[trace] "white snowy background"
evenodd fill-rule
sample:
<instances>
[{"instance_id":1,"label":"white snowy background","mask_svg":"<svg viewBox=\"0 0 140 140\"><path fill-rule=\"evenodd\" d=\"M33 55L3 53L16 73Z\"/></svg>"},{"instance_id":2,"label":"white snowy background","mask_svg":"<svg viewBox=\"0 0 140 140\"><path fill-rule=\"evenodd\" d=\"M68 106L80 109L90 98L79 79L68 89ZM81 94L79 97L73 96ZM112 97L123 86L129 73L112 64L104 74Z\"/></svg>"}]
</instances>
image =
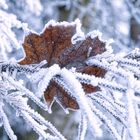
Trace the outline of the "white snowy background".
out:
<instances>
[{"instance_id":1,"label":"white snowy background","mask_svg":"<svg viewBox=\"0 0 140 140\"><path fill-rule=\"evenodd\" d=\"M94 78L98 82L92 83L95 85L99 85L105 88L104 94L102 98L97 97L102 93L98 93L88 98L99 102L114 115L117 115L121 113L120 117L123 121L123 116L128 115L127 125L129 126L131 134L130 135L126 132L122 132L124 128L120 126L121 125L113 120L112 121L105 109L97 105L101 112L97 111L93 103L93 109L105 122L108 126L103 125L99 119L97 119L94 125L96 124L95 132L99 132L98 127L102 128L102 136L94 138L90 131L84 136L84 129L78 138L82 140L85 138L85 140L93 139L98 140L140 140L140 120L138 117L140 114L139 108L140 98L140 85L139 81L140 73L139 69L140 65L139 60L140 53L139 49L140 43L140 0L0 0L0 65L1 71L11 64L17 68L15 62L17 62L25 56L22 46L23 40L30 30L40 33L44 27L50 20L71 22L78 18L81 22L82 26L82 30L86 33L95 30L102 33L102 38L109 41L111 39L113 40L111 45L114 55L97 57L94 61L90 60L86 63L90 65L97 65L111 72L105 77L107 78L102 80ZM42 111L38 106L45 108L41 101L22 85L27 83L27 79L22 77L18 82L15 82L12 77L8 77L7 72L0 74L0 140L9 140L9 136L12 140L16 140L15 134L19 140L35 139L44 140L43 137L50 139L65 139L62 135L63 135L68 139L74 140L77 139L78 131L78 125L80 118L82 119L81 124L85 130L87 123L84 115L81 117L80 111L75 112L71 110L68 115L57 103L54 103L52 107L52 113L50 114L46 111ZM69 79L66 75L72 73L64 70L61 73L67 83L71 83L74 88L75 84L79 86L74 79L72 74ZM45 134L44 130L49 127L50 128L47 134L51 131L55 131L55 137L52 137ZM106 97L107 91L105 87L109 86L109 92L113 92L113 98L109 97L110 102ZM119 110L113 110L110 105L115 99L116 103L114 106ZM80 79L84 80L87 78L82 75L74 74ZM58 67L52 65L53 75ZM120 135L123 133L122 136L118 136L113 126L115 126ZM40 118L40 115L34 113L33 111L34 110L40 113L43 117ZM29 111L28 113L24 110L21 109L25 107ZM137 61L132 61L128 58L135 58ZM15 92L11 93L13 89L20 89ZM17 106L18 102L22 102L24 104ZM25 91L27 98L22 97ZM33 110L28 107L27 103L27 99L28 98L28 103ZM61 135L54 127L54 126L63 134ZM31 66L30 70L34 70L34 66ZM14 112L13 106L18 110ZM36 132L40 135L39 139L35 132ZM40 124L34 120L40 120ZM139 78L135 79L134 75L135 75ZM34 103L30 100L35 100L35 103ZM103 98L108 102L104 102ZM52 122L53 126L48 122ZM88 116L90 121L91 116ZM25 123L24 119L27 120ZM111 135L112 132L114 136Z\"/></svg>"}]
</instances>

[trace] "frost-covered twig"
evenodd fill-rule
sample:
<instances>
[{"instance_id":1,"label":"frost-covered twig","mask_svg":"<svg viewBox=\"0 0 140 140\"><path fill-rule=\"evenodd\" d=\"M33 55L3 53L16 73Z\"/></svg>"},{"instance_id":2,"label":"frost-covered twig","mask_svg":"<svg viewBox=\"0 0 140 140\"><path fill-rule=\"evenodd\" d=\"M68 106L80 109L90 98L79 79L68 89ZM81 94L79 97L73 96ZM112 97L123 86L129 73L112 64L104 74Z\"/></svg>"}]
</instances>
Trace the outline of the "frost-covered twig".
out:
<instances>
[{"instance_id":1,"label":"frost-covered twig","mask_svg":"<svg viewBox=\"0 0 140 140\"><path fill-rule=\"evenodd\" d=\"M87 129L87 123L88 123L86 118L82 113L81 116L81 120L79 125L78 134L78 140L84 140L85 138L86 133Z\"/></svg>"},{"instance_id":2,"label":"frost-covered twig","mask_svg":"<svg viewBox=\"0 0 140 140\"><path fill-rule=\"evenodd\" d=\"M5 113L3 109L1 103L0 105L0 112L1 116L0 114L2 121L3 125L7 134L11 140L17 140L17 137L14 133L10 125L8 118Z\"/></svg>"},{"instance_id":3,"label":"frost-covered twig","mask_svg":"<svg viewBox=\"0 0 140 140\"><path fill-rule=\"evenodd\" d=\"M102 133L99 125L97 124L95 114L93 114L93 111L92 113L91 108L89 104L88 103L87 99L85 98L85 94L82 87L80 83L72 73L73 72L70 72L64 68L65 69L62 69L60 74L65 82L66 82L68 87L69 87L72 92L71 91L71 96L75 97L80 107L80 108L83 112L89 121L91 126L96 133L95 135L100 136ZM69 76L69 77L67 76L68 74Z\"/></svg>"},{"instance_id":4,"label":"frost-covered twig","mask_svg":"<svg viewBox=\"0 0 140 140\"><path fill-rule=\"evenodd\" d=\"M134 82L133 84L134 80L134 79L131 75L129 78L128 76L129 83L127 84L130 84L128 88L126 96L128 101L127 103L128 111L128 116L129 124L128 122L129 129L131 133L132 139L139 140L139 136L140 138L139 134L137 122L137 119L135 119L139 116L136 116L136 114L135 107L136 109L135 103L133 99L134 94L135 90L134 87Z\"/></svg>"}]
</instances>

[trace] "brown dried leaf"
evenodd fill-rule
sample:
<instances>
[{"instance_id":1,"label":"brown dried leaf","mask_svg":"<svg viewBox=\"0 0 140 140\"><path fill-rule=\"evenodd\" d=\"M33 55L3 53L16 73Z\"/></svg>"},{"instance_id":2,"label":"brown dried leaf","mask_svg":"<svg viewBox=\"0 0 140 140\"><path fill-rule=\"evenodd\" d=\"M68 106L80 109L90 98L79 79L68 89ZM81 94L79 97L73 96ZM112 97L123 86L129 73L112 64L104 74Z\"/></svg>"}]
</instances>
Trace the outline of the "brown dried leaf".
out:
<instances>
[{"instance_id":1,"label":"brown dried leaf","mask_svg":"<svg viewBox=\"0 0 140 140\"><path fill-rule=\"evenodd\" d=\"M25 59L20 62L20 64L32 64L41 62L43 60L47 60L48 64L48 66L55 64L53 63L58 63L59 65L59 58L61 54L62 56L63 51L67 48L72 47L71 40L72 36L76 33L76 25L70 25L66 27L62 26L53 26L51 25L47 27L46 28L43 33L39 35L35 33L31 33L27 36L25 38L23 45L25 52L26 56Z\"/></svg>"},{"instance_id":2,"label":"brown dried leaf","mask_svg":"<svg viewBox=\"0 0 140 140\"><path fill-rule=\"evenodd\" d=\"M48 106L50 106L52 103L54 99L55 96L57 100L58 103L62 105L65 110L65 108L78 109L79 107L76 101L71 97L70 98L70 94L69 96L62 87L58 86L58 84L53 81L51 81L51 82L45 93L45 96L44 97L46 101Z\"/></svg>"},{"instance_id":3,"label":"brown dried leaf","mask_svg":"<svg viewBox=\"0 0 140 140\"><path fill-rule=\"evenodd\" d=\"M26 55L25 59L20 62L21 65L38 63L44 60L47 60L47 66L50 66L56 63L61 67L65 67L68 69L75 67L77 72L85 73L90 75L94 75L99 77L103 77L105 75L106 71L103 69L97 67L87 66L85 63L88 57L97 55L102 53L106 51L105 45L106 44L97 37L92 38L89 34L83 39L73 44L71 42L72 37L77 33L77 29L76 31L78 25L75 23L70 23L65 26L65 25L61 23L54 26L50 24L50 25L46 26L44 32L39 35L35 33L31 33L27 36L25 38L23 45ZM58 85L55 81L51 81L50 85L49 86L46 90L44 94L44 97L49 107L51 105L54 99L55 96L57 100L64 108L78 109L79 107L77 103L74 98L70 97L64 90L63 88ZM88 85L82 84L84 89L86 93L91 93L100 90L99 87L94 87L90 85ZM89 54L89 49L91 50Z\"/></svg>"}]
</instances>

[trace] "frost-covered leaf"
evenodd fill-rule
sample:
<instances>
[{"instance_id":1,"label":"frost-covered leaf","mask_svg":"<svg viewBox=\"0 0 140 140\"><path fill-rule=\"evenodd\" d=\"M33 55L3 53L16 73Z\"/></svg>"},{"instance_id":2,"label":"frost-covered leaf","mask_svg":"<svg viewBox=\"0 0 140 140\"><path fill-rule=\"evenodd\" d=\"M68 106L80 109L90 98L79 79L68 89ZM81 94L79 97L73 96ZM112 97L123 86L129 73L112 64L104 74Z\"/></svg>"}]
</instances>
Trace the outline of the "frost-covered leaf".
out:
<instances>
[{"instance_id":1,"label":"frost-covered leaf","mask_svg":"<svg viewBox=\"0 0 140 140\"><path fill-rule=\"evenodd\" d=\"M98 35L99 34L91 33L86 35L82 32L80 28L81 26L79 20L75 20L77 21L70 23L66 22L56 23L53 21L49 22L45 27L42 33L40 34L34 33L30 33L25 39L23 45L26 55L26 57L20 63L21 65L38 63L44 60L47 60L47 67L48 67L54 64L59 64L60 68L65 67L68 69L70 69L74 67L77 72L80 72L85 73L90 75L94 75L99 77L103 77L104 76L106 72L104 69L96 67L86 65L85 61L90 57L96 55L101 54L106 51L106 46L105 42L102 41ZM65 108L70 108L75 109L79 108L77 104L73 98L68 96L67 94L63 89L62 87L59 87L57 82L53 80L50 79L51 81L46 90L44 95L47 102L49 106L51 105L55 97L58 102ZM99 88L83 84L83 86L84 90L88 93L94 92L99 90Z\"/></svg>"}]
</instances>

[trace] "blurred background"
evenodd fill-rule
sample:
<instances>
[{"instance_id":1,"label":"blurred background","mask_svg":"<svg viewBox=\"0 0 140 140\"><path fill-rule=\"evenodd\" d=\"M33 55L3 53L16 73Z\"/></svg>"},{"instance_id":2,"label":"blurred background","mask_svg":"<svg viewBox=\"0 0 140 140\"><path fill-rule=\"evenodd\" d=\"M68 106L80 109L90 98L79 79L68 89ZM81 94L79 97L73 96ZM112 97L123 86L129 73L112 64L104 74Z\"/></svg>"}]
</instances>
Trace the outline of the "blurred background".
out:
<instances>
[{"instance_id":1,"label":"blurred background","mask_svg":"<svg viewBox=\"0 0 140 140\"><path fill-rule=\"evenodd\" d=\"M75 20L75 19L79 18L82 24L82 30L86 33L94 30L98 30L103 33L103 38L107 40L111 38L115 41L111 44L115 53L121 52L119 53L127 52L135 48L140 46L140 0L0 0L0 61L7 61L14 59L18 60L23 57L22 44L26 29L27 30L32 30L40 33L45 25L49 20L62 21L66 21L70 22ZM78 112L71 111L67 115L64 110L55 102L52 108L52 114L49 114L40 110L36 105L31 102L30 105L41 114L48 120L52 122L64 136L70 140L75 140L77 135L78 121L80 120L80 116ZM20 140L32 140L37 139L37 135L32 131L28 124L27 124L20 118L15 119L15 112L10 108L6 106L6 111L10 120L12 127ZM86 138L87 140L91 139L104 140L111 140L112 138L104 126L102 126L104 131L103 133L103 137L99 138L93 138L88 132ZM0 129L0 140L9 140L2 126Z\"/></svg>"}]
</instances>

